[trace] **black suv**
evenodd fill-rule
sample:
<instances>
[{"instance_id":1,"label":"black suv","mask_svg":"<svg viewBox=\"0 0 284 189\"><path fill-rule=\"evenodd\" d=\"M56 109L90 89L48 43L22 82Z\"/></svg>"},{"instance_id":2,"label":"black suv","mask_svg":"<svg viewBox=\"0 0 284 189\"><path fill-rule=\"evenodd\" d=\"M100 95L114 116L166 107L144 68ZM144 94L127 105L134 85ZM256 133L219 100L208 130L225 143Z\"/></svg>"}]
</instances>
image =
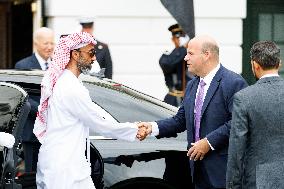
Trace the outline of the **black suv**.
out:
<instances>
[{"instance_id":1,"label":"black suv","mask_svg":"<svg viewBox=\"0 0 284 189\"><path fill-rule=\"evenodd\" d=\"M186 153L187 142L185 133L180 133L177 137L173 138L156 139L155 137L148 137L143 141L138 141L130 142L104 137L97 133L90 133L91 145L91 150L92 177L97 189L144 189L148 188L163 189L169 189L194 188L191 181L189 162ZM0 126L1 130L11 133L16 137L16 142L13 149L4 149L2 162L1 185L2 188L36 188L35 181L35 173L23 173L19 174L19 165L24 157L22 156L21 139L21 131L29 110L29 105L27 102L28 95L36 96L40 96L40 85L44 72L40 71L30 71L0 70L0 80L1 84L0 93ZM94 103L101 107L102 112L106 118L117 122L152 121L173 116L178 112L176 108L150 96L108 79L101 79L90 76L82 76L81 78L84 84L87 88Z\"/></svg>"}]
</instances>

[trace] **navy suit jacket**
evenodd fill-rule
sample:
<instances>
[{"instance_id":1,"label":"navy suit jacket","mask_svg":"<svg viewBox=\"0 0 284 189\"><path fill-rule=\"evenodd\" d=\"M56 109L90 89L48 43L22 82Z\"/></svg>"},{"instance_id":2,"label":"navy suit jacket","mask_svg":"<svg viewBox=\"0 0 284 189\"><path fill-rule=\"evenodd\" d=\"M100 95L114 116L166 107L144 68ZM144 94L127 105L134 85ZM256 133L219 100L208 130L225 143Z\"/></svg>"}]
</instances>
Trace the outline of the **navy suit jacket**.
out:
<instances>
[{"instance_id":1,"label":"navy suit jacket","mask_svg":"<svg viewBox=\"0 0 284 189\"><path fill-rule=\"evenodd\" d=\"M232 111L233 95L240 90L246 87L247 85L246 81L239 75L225 68L221 65L219 69L211 82L203 104L201 116L200 137L201 139L206 137L215 150L210 150L204 157L203 162L210 181L213 186L217 188L225 188L226 171L228 147L229 136L231 124ZM157 138L174 136L178 133L187 130L188 149L194 141L195 128L194 125L194 111L195 99L200 77L196 77L188 82L185 95L184 100L176 115L167 119L157 121L159 129L159 135ZM194 174L194 162L190 160L192 178Z\"/></svg>"},{"instance_id":2,"label":"navy suit jacket","mask_svg":"<svg viewBox=\"0 0 284 189\"><path fill-rule=\"evenodd\" d=\"M16 69L24 69L22 70L37 69L42 70L42 69L34 53L32 55L21 60L16 63L15 68Z\"/></svg>"},{"instance_id":3,"label":"navy suit jacket","mask_svg":"<svg viewBox=\"0 0 284 189\"><path fill-rule=\"evenodd\" d=\"M112 61L109 49L107 44L103 43L99 41L97 41L97 43L95 47L96 51L96 57L97 61L99 64L101 68L106 68L104 73L106 78L112 79L113 69Z\"/></svg>"},{"instance_id":4,"label":"navy suit jacket","mask_svg":"<svg viewBox=\"0 0 284 189\"><path fill-rule=\"evenodd\" d=\"M23 142L36 142L38 141L36 137L33 133L34 123L36 118L36 114L38 109L38 107L40 100L40 96L37 96L29 95L29 99L28 100L31 106L31 110L28 117L23 129L23 131L22 138ZM28 70L33 69L37 69L41 70L41 67L34 53L32 55L21 60L16 63L15 68L16 69Z\"/></svg>"}]
</instances>

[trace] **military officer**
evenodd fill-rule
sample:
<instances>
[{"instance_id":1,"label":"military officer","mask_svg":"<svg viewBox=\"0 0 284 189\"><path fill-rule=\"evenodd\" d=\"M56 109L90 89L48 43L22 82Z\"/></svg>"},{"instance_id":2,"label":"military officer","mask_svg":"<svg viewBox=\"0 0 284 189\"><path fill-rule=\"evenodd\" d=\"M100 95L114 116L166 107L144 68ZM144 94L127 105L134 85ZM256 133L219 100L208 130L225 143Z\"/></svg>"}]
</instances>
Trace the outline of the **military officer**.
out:
<instances>
[{"instance_id":1,"label":"military officer","mask_svg":"<svg viewBox=\"0 0 284 189\"><path fill-rule=\"evenodd\" d=\"M104 74L106 78L112 79L112 72L113 74L112 65L112 61L109 49L107 44L101 42L96 39L97 43L95 47L96 53L96 59L100 66L100 68L105 68L105 72ZM86 32L91 34L92 35L93 35L94 29L94 23L93 18L89 18L86 17L82 18L79 21L82 27L82 32Z\"/></svg>"},{"instance_id":2,"label":"military officer","mask_svg":"<svg viewBox=\"0 0 284 189\"><path fill-rule=\"evenodd\" d=\"M173 24L168 29L172 34L172 41L176 47L169 53L165 52L159 59L159 63L164 75L165 79L166 86L168 87L169 91L166 95L164 99L165 102L174 106L178 107L183 99L184 91L186 84L191 78L190 74L188 73L184 59L187 53L186 51L187 45L189 38L182 29L179 24Z\"/></svg>"}]
</instances>

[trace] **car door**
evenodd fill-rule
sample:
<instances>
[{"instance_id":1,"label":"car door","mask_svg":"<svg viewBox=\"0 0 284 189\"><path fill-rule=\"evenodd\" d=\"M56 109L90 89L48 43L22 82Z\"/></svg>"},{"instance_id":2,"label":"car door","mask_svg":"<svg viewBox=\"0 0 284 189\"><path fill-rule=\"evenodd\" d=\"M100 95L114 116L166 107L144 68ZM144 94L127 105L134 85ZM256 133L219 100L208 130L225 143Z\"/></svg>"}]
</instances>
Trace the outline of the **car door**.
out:
<instances>
[{"instance_id":1,"label":"car door","mask_svg":"<svg viewBox=\"0 0 284 189\"><path fill-rule=\"evenodd\" d=\"M27 118L28 114L30 110L30 106L27 101L28 95L22 88L14 84L4 82L0 82L0 131L12 134L15 138L15 143L13 148L9 149L4 147L1 153L1 177L0 188L10 189L20 189L22 188L20 184L16 183L15 179L16 169L17 162L20 154L20 139L22 128Z\"/></svg>"}]
</instances>

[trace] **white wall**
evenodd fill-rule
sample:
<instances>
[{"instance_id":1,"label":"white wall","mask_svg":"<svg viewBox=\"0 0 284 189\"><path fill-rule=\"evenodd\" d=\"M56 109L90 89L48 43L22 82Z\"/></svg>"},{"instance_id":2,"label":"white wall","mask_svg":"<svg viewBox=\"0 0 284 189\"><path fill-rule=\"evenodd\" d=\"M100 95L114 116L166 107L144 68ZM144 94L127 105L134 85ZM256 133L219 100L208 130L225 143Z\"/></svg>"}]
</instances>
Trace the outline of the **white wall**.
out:
<instances>
[{"instance_id":1,"label":"white wall","mask_svg":"<svg viewBox=\"0 0 284 189\"><path fill-rule=\"evenodd\" d=\"M241 48L243 36L242 37L243 30L242 26L243 24L242 19L246 18L246 0L218 0L214 1L206 0L195 0L194 2L195 18L196 34L208 34L212 36L216 39L220 46L220 62L226 67L240 74L242 70L242 48Z\"/></svg>"},{"instance_id":2,"label":"white wall","mask_svg":"<svg viewBox=\"0 0 284 189\"><path fill-rule=\"evenodd\" d=\"M101 41L108 43L112 55L114 71L113 78L117 81L158 98L162 100L167 91L164 81L163 75L158 63L159 58L164 50L170 50L173 48L170 38L171 36L167 29L169 25L177 23L158 0L80 0L79 4L77 0L49 0L47 3L48 26L55 30L57 38L62 34L70 33L81 30L78 21L78 17L85 16L96 17L95 24L95 36ZM239 73L241 72L242 51L240 46L242 43L242 20L246 15L246 0L218 0L214 1L206 0L194 0L196 35L206 33L216 38L220 45L220 55L221 61L226 67Z\"/></svg>"}]
</instances>

